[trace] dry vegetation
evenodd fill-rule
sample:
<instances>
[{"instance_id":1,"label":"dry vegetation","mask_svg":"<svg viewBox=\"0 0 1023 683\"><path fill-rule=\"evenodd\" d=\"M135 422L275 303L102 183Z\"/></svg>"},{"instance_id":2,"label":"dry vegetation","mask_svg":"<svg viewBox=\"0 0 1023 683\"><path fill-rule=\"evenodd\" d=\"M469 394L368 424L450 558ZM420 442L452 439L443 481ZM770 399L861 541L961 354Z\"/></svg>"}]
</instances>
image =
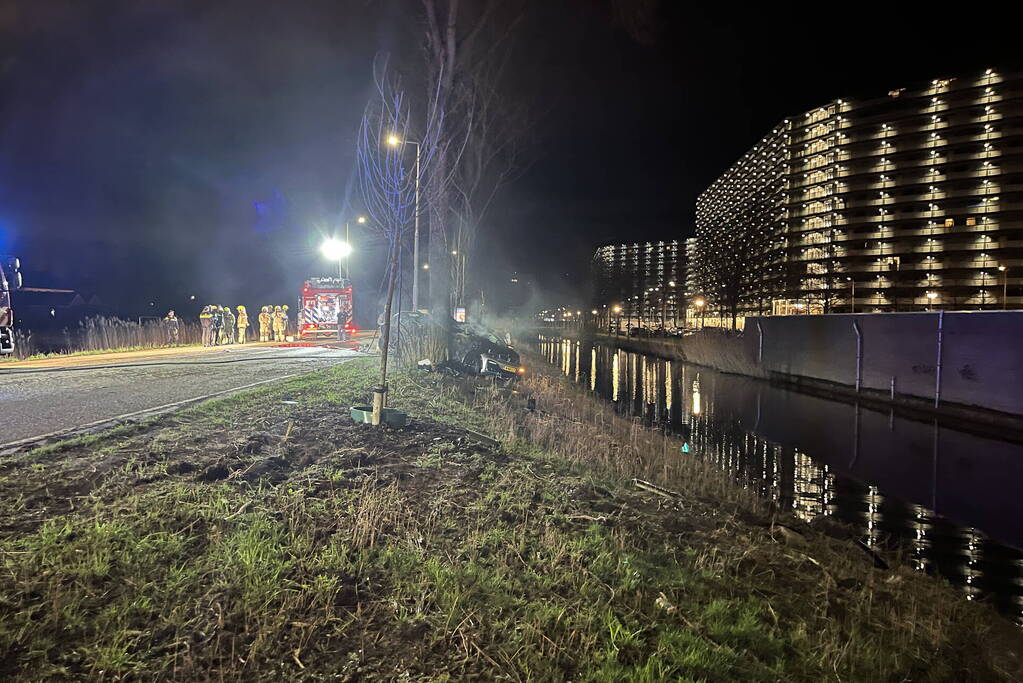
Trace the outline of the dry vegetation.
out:
<instances>
[{"instance_id":1,"label":"dry vegetation","mask_svg":"<svg viewBox=\"0 0 1023 683\"><path fill-rule=\"evenodd\" d=\"M344 407L364 398L374 378L370 362L358 361L281 385L210 403L168 418L0 459L0 676L10 679L339 680L1011 680L1021 675L1017 629L939 581L903 569L881 570L850 543L814 533L793 519L781 519L710 466L678 453L679 443L622 418L574 384L540 374L526 380L517 393L439 376L402 374L393 379L392 400L417 418L407 430L373 429L348 422ZM678 498L634 487L634 476L673 490ZM499 449L480 441L464 428L486 431L503 442ZM536 413L523 408L527 392L539 399Z\"/></svg>"},{"instance_id":2,"label":"dry vegetation","mask_svg":"<svg viewBox=\"0 0 1023 683\"><path fill-rule=\"evenodd\" d=\"M59 333L39 336L29 331L18 331L16 335L15 354L0 360L20 360L40 358L50 355L73 355L169 347L169 333L161 321L153 320L140 323L117 318L100 316L86 319L74 328L66 328ZM193 345L201 342L201 329L198 324L182 320L179 324L179 345Z\"/></svg>"}]
</instances>

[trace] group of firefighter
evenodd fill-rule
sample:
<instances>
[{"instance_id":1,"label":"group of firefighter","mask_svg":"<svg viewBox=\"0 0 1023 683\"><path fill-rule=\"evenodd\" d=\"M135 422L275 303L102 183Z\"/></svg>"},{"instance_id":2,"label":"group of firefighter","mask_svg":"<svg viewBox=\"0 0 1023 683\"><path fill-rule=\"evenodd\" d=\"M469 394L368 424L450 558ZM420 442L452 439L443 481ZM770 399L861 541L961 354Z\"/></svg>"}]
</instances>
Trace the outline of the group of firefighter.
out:
<instances>
[{"instance_id":1,"label":"group of firefighter","mask_svg":"<svg viewBox=\"0 0 1023 683\"><path fill-rule=\"evenodd\" d=\"M250 326L249 319L245 306L241 305L236 306L237 314L233 313L229 306L207 305L199 315L202 332L202 345L207 346L214 346L226 344L246 344L246 334ZM282 306L263 306L257 318L260 342L275 341L281 342L285 341L289 324L288 305Z\"/></svg>"}]
</instances>

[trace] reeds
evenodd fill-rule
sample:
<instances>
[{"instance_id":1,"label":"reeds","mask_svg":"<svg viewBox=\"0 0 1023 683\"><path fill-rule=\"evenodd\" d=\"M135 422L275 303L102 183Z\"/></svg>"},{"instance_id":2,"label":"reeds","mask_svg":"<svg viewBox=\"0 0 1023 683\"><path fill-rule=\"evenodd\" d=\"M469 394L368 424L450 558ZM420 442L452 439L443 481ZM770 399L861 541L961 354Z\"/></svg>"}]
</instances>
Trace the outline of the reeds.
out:
<instances>
[{"instance_id":1,"label":"reeds","mask_svg":"<svg viewBox=\"0 0 1023 683\"><path fill-rule=\"evenodd\" d=\"M44 347L39 336L30 331L16 331L15 348L15 358L24 359L46 353L67 354L96 352L116 350L139 350L171 346L171 337L167 326L160 320L136 322L113 317L88 317L75 328L66 328L61 331L58 342L51 339ZM200 325L179 320L177 345L199 344L201 340L201 330Z\"/></svg>"}]
</instances>

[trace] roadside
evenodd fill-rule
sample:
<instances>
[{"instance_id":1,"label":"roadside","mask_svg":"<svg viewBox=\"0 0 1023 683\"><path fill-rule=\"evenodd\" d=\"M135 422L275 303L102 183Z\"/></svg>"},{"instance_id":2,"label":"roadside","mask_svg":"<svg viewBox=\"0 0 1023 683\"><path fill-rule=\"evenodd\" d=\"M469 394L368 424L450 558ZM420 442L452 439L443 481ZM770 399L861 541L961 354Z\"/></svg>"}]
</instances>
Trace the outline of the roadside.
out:
<instances>
[{"instance_id":1,"label":"roadside","mask_svg":"<svg viewBox=\"0 0 1023 683\"><path fill-rule=\"evenodd\" d=\"M200 355L227 351L231 349L250 348L273 345L270 343L251 343L240 345L228 345L208 347L198 344L180 345L164 347L135 348L94 351L80 351L66 354L58 353L35 356L22 360L12 358L4 359L0 367L0 372L10 369L73 367L120 362L131 362L185 355Z\"/></svg>"},{"instance_id":2,"label":"roadside","mask_svg":"<svg viewBox=\"0 0 1023 683\"><path fill-rule=\"evenodd\" d=\"M180 344L172 346L154 347L134 347L118 349L81 351L66 353L42 354L25 359L9 358L0 358L0 375L4 370L42 368L77 367L126 362L135 362L164 359L169 357L214 354L242 349L310 346L333 348L355 348L360 344L370 342L374 335L374 331L359 331L354 334L351 341L343 342L332 339L310 341L276 342L252 342L244 344L231 344L206 347L200 344Z\"/></svg>"},{"instance_id":3,"label":"roadside","mask_svg":"<svg viewBox=\"0 0 1023 683\"><path fill-rule=\"evenodd\" d=\"M12 678L90 678L432 680L475 678L486 680L1011 680L1021 675L1021 635L987 607L966 601L951 586L899 566L882 570L835 527L826 535L772 511L711 466L679 454L680 443L624 418L532 359L518 394L430 374L397 375L391 385L391 402L414 415L409 429L393 430L354 425L346 407L364 399L375 382L374 361L360 360L114 431L38 449L0 462L0 675ZM502 442L498 447L466 430L484 431ZM526 409L526 394L536 399L536 411Z\"/></svg>"},{"instance_id":4,"label":"roadside","mask_svg":"<svg viewBox=\"0 0 1023 683\"><path fill-rule=\"evenodd\" d=\"M115 355L83 365L0 368L3 403L3 418L0 422L0 452L26 440L33 441L41 437L57 438L85 427L93 428L106 422L130 419L157 409L173 408L185 403L322 369L357 356L354 350L315 346L280 346L274 347L223 347L203 353L132 356Z\"/></svg>"}]
</instances>

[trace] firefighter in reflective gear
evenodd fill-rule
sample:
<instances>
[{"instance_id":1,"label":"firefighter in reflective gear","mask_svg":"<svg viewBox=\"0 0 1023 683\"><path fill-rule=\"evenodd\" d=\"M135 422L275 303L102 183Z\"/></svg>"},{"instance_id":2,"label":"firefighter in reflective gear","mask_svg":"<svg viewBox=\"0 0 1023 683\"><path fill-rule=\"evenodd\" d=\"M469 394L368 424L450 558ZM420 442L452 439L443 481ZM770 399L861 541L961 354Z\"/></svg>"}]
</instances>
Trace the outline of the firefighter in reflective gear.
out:
<instances>
[{"instance_id":1,"label":"firefighter in reflective gear","mask_svg":"<svg viewBox=\"0 0 1023 683\"><path fill-rule=\"evenodd\" d=\"M237 311L238 311L236 319L237 335L237 343L242 344L246 344L246 332L249 325L246 309L243 305L237 305Z\"/></svg>"},{"instance_id":2,"label":"firefighter in reflective gear","mask_svg":"<svg viewBox=\"0 0 1023 683\"><path fill-rule=\"evenodd\" d=\"M269 341L272 327L272 318L269 306L263 306L258 317L259 327L259 338L260 342L265 342Z\"/></svg>"},{"instance_id":3,"label":"firefighter in reflective gear","mask_svg":"<svg viewBox=\"0 0 1023 683\"><path fill-rule=\"evenodd\" d=\"M163 324L167 332L169 345L174 345L178 344L179 338L179 321L174 310L170 310L167 315L163 320Z\"/></svg>"},{"instance_id":4,"label":"firefighter in reflective gear","mask_svg":"<svg viewBox=\"0 0 1023 683\"><path fill-rule=\"evenodd\" d=\"M211 344L215 346L223 343L223 333L224 321L223 312L220 306L213 305L212 307L212 337Z\"/></svg>"},{"instance_id":5,"label":"firefighter in reflective gear","mask_svg":"<svg viewBox=\"0 0 1023 683\"><path fill-rule=\"evenodd\" d=\"M212 343L212 322L213 316L210 306L205 306L199 316L199 318L202 330L202 342L203 346L210 346Z\"/></svg>"},{"instance_id":6,"label":"firefighter in reflective gear","mask_svg":"<svg viewBox=\"0 0 1023 683\"><path fill-rule=\"evenodd\" d=\"M283 330L281 321L283 312L280 306L276 306L271 314L272 318L273 341L283 341Z\"/></svg>"},{"instance_id":7,"label":"firefighter in reflective gear","mask_svg":"<svg viewBox=\"0 0 1023 683\"><path fill-rule=\"evenodd\" d=\"M288 305L282 305L282 331L285 339L289 332L290 322L288 315Z\"/></svg>"},{"instance_id":8,"label":"firefighter in reflective gear","mask_svg":"<svg viewBox=\"0 0 1023 683\"><path fill-rule=\"evenodd\" d=\"M273 337L275 341L284 341L284 335L286 322L285 316L281 307L275 307L272 315Z\"/></svg>"},{"instance_id":9,"label":"firefighter in reflective gear","mask_svg":"<svg viewBox=\"0 0 1023 683\"><path fill-rule=\"evenodd\" d=\"M235 341L235 331L236 319L230 307L227 306L222 307L224 318L224 327L223 329L224 339L223 343L228 344L233 344Z\"/></svg>"}]
</instances>

